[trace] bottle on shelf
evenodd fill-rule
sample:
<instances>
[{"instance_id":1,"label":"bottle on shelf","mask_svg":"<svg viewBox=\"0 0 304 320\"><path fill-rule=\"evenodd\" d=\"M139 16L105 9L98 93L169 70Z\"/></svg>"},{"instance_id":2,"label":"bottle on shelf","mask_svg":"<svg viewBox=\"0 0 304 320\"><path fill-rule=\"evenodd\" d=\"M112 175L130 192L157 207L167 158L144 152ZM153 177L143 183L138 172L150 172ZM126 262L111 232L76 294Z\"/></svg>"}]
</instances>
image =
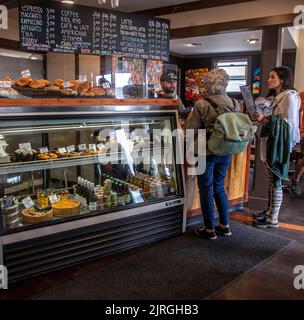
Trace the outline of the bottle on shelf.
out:
<instances>
[{"instance_id":1,"label":"bottle on shelf","mask_svg":"<svg viewBox=\"0 0 304 320\"><path fill-rule=\"evenodd\" d=\"M84 179L83 178L82 189L82 197L85 198L86 196L86 188L88 180Z\"/></svg>"},{"instance_id":2,"label":"bottle on shelf","mask_svg":"<svg viewBox=\"0 0 304 320\"><path fill-rule=\"evenodd\" d=\"M173 174L171 174L171 177L169 181L169 185L170 189L169 192L171 195L175 195L176 193L176 184Z\"/></svg>"},{"instance_id":3,"label":"bottle on shelf","mask_svg":"<svg viewBox=\"0 0 304 320\"><path fill-rule=\"evenodd\" d=\"M77 188L76 190L78 191L76 191L78 195L78 197L82 197L83 189L83 182L84 180L81 176L79 180L78 181Z\"/></svg>"},{"instance_id":4,"label":"bottle on shelf","mask_svg":"<svg viewBox=\"0 0 304 320\"><path fill-rule=\"evenodd\" d=\"M104 210L104 198L103 187L101 187L100 185L94 188L94 192L96 196L97 202L97 210L100 211Z\"/></svg>"},{"instance_id":5,"label":"bottle on shelf","mask_svg":"<svg viewBox=\"0 0 304 320\"><path fill-rule=\"evenodd\" d=\"M124 198L125 204L128 205L131 203L131 198L129 190L129 188L128 184L125 184L123 188Z\"/></svg>"},{"instance_id":6,"label":"bottle on shelf","mask_svg":"<svg viewBox=\"0 0 304 320\"><path fill-rule=\"evenodd\" d=\"M111 194L112 186L112 180L108 179L107 178L104 182L104 194L107 196Z\"/></svg>"},{"instance_id":7,"label":"bottle on shelf","mask_svg":"<svg viewBox=\"0 0 304 320\"><path fill-rule=\"evenodd\" d=\"M118 205L120 206L124 206L125 204L125 200L123 191L123 187L121 183L118 187Z\"/></svg>"},{"instance_id":8,"label":"bottle on shelf","mask_svg":"<svg viewBox=\"0 0 304 320\"><path fill-rule=\"evenodd\" d=\"M112 207L117 207L118 205L118 196L116 192L111 192L111 203Z\"/></svg>"},{"instance_id":9,"label":"bottle on shelf","mask_svg":"<svg viewBox=\"0 0 304 320\"><path fill-rule=\"evenodd\" d=\"M77 179L76 194L77 196L81 196L81 179L82 179L79 175Z\"/></svg>"},{"instance_id":10,"label":"bottle on shelf","mask_svg":"<svg viewBox=\"0 0 304 320\"><path fill-rule=\"evenodd\" d=\"M111 208L111 203L112 205L111 200L111 194L104 194L103 198L104 208L105 209Z\"/></svg>"},{"instance_id":11,"label":"bottle on shelf","mask_svg":"<svg viewBox=\"0 0 304 320\"><path fill-rule=\"evenodd\" d=\"M88 207L89 205L89 201L91 189L91 181L87 181L86 190L86 200Z\"/></svg>"},{"instance_id":12,"label":"bottle on shelf","mask_svg":"<svg viewBox=\"0 0 304 320\"><path fill-rule=\"evenodd\" d=\"M89 210L90 212L97 211L97 198L95 192L95 188L94 183L91 183L90 186L89 199Z\"/></svg>"},{"instance_id":13,"label":"bottle on shelf","mask_svg":"<svg viewBox=\"0 0 304 320\"><path fill-rule=\"evenodd\" d=\"M149 201L150 197L150 186L148 181L147 179L144 183L143 189L144 201Z\"/></svg>"},{"instance_id":14,"label":"bottle on shelf","mask_svg":"<svg viewBox=\"0 0 304 320\"><path fill-rule=\"evenodd\" d=\"M101 175L101 184L103 187L105 179L105 175L103 172Z\"/></svg>"},{"instance_id":15,"label":"bottle on shelf","mask_svg":"<svg viewBox=\"0 0 304 320\"><path fill-rule=\"evenodd\" d=\"M157 199L157 194L156 185L154 181L154 180L151 179L150 184L150 200L154 200Z\"/></svg>"}]
</instances>

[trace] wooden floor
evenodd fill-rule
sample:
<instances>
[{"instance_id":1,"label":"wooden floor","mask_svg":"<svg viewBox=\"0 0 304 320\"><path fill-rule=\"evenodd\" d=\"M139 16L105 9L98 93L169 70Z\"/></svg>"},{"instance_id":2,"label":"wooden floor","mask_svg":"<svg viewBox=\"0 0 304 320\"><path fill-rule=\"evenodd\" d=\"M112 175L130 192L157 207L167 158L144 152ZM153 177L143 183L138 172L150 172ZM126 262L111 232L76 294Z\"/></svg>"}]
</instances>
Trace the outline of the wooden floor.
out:
<instances>
[{"instance_id":1,"label":"wooden floor","mask_svg":"<svg viewBox=\"0 0 304 320\"><path fill-rule=\"evenodd\" d=\"M267 231L276 234L292 239L296 241L296 244L284 250L275 256L270 260L236 282L215 296L214 299L304 299L304 290L295 290L293 284L296 275L293 272L295 266L300 265L304 265L304 195L300 197L292 195L288 190L284 192L284 198L280 213L280 228L273 230L268 229ZM240 212L231 214L232 218L247 224L252 224L252 219L251 214L256 211L253 209L246 208Z\"/></svg>"},{"instance_id":2,"label":"wooden floor","mask_svg":"<svg viewBox=\"0 0 304 320\"><path fill-rule=\"evenodd\" d=\"M304 198L297 198L289 194L284 194L284 202L281 211L280 220L281 226L279 229L266 231L276 234L295 240L295 244L279 253L273 257L267 262L261 265L217 294L212 298L216 300L223 299L304 299L304 290L295 290L293 284L296 275L293 272L295 266L300 265L304 265ZM0 291L0 299L29 299L32 295L43 291L56 285L102 266L103 265L120 259L131 254L134 254L134 250L142 250L140 247L120 254L75 266L41 276L11 285L8 291ZM231 218L250 225L252 220L251 216L252 210L245 209L240 212L232 213Z\"/></svg>"}]
</instances>

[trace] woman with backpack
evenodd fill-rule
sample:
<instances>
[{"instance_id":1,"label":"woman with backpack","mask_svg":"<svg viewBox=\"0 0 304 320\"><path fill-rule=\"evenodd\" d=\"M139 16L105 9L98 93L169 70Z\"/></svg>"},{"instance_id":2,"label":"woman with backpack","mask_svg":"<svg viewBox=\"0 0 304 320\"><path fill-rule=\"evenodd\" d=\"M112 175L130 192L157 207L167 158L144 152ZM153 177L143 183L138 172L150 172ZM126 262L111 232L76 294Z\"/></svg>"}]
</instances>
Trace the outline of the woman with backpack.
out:
<instances>
[{"instance_id":1,"label":"woman with backpack","mask_svg":"<svg viewBox=\"0 0 304 320\"><path fill-rule=\"evenodd\" d=\"M275 228L279 227L279 213L283 197L281 179L288 180L288 173L290 157L290 153L295 145L300 142L299 118L299 114L301 102L299 94L293 89L292 82L292 73L288 67L281 66L273 69L270 73L268 80L268 87L270 91L268 96L271 101L269 109L271 115L265 116L257 111L253 115L253 119L262 123L260 148L261 160L263 161L268 180L268 206L267 210L254 215L254 226L262 228Z\"/></svg>"},{"instance_id":2,"label":"woman with backpack","mask_svg":"<svg viewBox=\"0 0 304 320\"><path fill-rule=\"evenodd\" d=\"M231 154L221 155L215 155L207 147L206 154L206 168L204 173L197 176L198 185L200 194L200 200L204 223L204 227L196 228L195 232L197 236L207 239L215 240L218 234L230 236L231 232L229 226L229 207L228 198L224 186L224 180L231 161ZM234 112L238 112L240 108L238 101L229 97L226 92L229 81L229 77L225 70L221 69L212 69L207 75L204 84L207 99L202 99L197 101L191 116L187 120L183 129L206 129L208 139L208 132L212 132L216 120L220 114ZM219 225L215 227L214 216L214 199L215 201L219 215ZM200 153L197 148L203 147L196 145L196 154Z\"/></svg>"}]
</instances>

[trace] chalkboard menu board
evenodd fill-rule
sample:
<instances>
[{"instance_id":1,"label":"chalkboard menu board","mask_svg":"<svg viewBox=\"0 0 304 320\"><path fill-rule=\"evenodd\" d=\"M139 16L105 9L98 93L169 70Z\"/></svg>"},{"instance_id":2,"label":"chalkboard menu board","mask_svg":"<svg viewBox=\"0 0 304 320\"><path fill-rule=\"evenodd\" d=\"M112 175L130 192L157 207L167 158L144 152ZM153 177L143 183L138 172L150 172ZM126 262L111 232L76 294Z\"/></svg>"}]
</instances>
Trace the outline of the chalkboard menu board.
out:
<instances>
[{"instance_id":1,"label":"chalkboard menu board","mask_svg":"<svg viewBox=\"0 0 304 320\"><path fill-rule=\"evenodd\" d=\"M27 51L75 53L81 54L119 56L133 58L159 60L169 61L169 53L170 25L169 20L155 18L103 9L84 6L66 6L62 4L52 4L48 5L20 5L19 10L19 18L20 48Z\"/></svg>"}]
</instances>

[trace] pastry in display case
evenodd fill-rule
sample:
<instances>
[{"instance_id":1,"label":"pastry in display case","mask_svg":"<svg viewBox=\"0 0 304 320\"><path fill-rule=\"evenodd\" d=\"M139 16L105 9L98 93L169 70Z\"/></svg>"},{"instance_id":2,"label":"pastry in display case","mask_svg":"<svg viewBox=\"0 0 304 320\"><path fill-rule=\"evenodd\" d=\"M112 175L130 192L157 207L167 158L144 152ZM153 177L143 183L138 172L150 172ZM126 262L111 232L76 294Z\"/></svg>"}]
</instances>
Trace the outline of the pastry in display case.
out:
<instances>
[{"instance_id":1,"label":"pastry in display case","mask_svg":"<svg viewBox=\"0 0 304 320\"><path fill-rule=\"evenodd\" d=\"M38 224L49 221L53 216L53 210L42 211L37 209L34 207L31 208L22 210L22 219L24 223L29 224Z\"/></svg>"}]
</instances>

